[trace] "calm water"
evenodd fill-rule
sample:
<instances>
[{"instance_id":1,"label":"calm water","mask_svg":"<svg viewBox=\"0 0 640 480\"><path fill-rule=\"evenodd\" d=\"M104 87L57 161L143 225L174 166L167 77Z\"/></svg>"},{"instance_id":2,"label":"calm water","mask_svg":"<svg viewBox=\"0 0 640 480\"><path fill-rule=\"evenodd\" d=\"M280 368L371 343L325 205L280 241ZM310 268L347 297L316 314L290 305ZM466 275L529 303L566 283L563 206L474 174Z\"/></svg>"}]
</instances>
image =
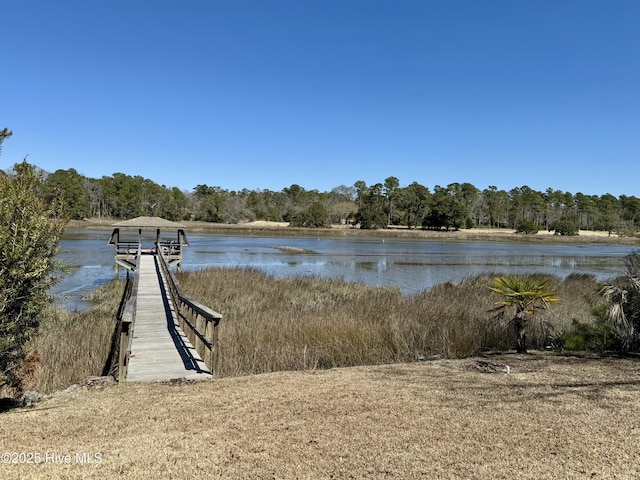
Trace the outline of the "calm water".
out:
<instances>
[{"instance_id":1,"label":"calm water","mask_svg":"<svg viewBox=\"0 0 640 480\"><path fill-rule=\"evenodd\" d=\"M408 294L419 292L441 282L461 280L466 277L484 272L507 273L523 273L540 272L553 274L563 277L573 273L590 273L603 280L622 272L623 256L635 249L631 246L605 245L554 245L469 241L409 239L371 239L348 237L327 238L244 236L209 234L188 234L190 244L184 251L184 270L191 270L209 267L228 267L237 266L258 268L278 278L306 275L336 278L371 285L389 285L398 287ZM61 259L72 266L72 270L54 290L70 308L84 308L82 297L98 286L114 278L114 249L107 245L111 232L80 230L66 233L61 242ZM309 254L293 254L278 250L279 246L299 247L314 252Z\"/></svg>"}]
</instances>

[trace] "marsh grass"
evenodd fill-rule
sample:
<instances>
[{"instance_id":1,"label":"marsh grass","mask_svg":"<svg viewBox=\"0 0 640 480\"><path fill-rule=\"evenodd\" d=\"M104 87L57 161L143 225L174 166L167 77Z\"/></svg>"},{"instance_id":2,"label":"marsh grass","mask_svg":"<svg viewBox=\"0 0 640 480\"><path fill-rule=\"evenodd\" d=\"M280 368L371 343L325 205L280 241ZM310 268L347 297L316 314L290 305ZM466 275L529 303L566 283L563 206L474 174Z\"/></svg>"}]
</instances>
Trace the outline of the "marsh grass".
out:
<instances>
[{"instance_id":1,"label":"marsh grass","mask_svg":"<svg viewBox=\"0 0 640 480\"><path fill-rule=\"evenodd\" d=\"M179 281L186 294L220 312L224 316L220 328L220 372L222 376L236 376L286 370L300 370L416 361L438 356L448 358L466 357L487 350L510 350L514 342L512 330L493 321L491 311L498 299L487 287L493 275L489 274L468 278L458 284L448 282L409 297L395 288L366 286L335 279L304 277L289 279L275 279L255 269L208 269L179 274ZM597 284L591 275L572 275L563 280L552 276L550 285L558 292L561 304L537 314L537 321L532 324L528 335L531 348L542 348L550 344L550 340L568 329L574 320L586 323L592 322L591 308L597 300Z\"/></svg>"},{"instance_id":2,"label":"marsh grass","mask_svg":"<svg viewBox=\"0 0 640 480\"><path fill-rule=\"evenodd\" d=\"M23 389L48 393L63 389L73 384L82 384L88 377L101 375L110 352L112 335L115 327L115 315L124 286L123 280L107 284L92 292L88 299L92 304L86 311L72 312L60 306L51 306L45 313L38 333L28 346L30 353L23 367Z\"/></svg>"},{"instance_id":3,"label":"marsh grass","mask_svg":"<svg viewBox=\"0 0 640 480\"><path fill-rule=\"evenodd\" d=\"M419 361L435 357L456 358L471 356L486 350L510 350L514 344L511 329L493 322L490 311L497 300L486 287L494 275L490 274L469 278L457 284L444 283L415 295L405 296L397 288L365 286L336 279L306 277L276 279L256 269L210 269L178 274L184 292L223 314L220 330L220 372L222 376L237 376L288 370L306 370ZM125 283L121 281L107 284L94 291L89 299L93 306L83 312L72 312L60 307L50 308L42 322L39 333L29 345L30 354L23 368L23 388L48 393L85 381L89 377L101 374L107 361L115 324L115 316ZM597 295L598 285L590 275L572 275L563 280L551 277L551 287L559 293L560 304L541 314L528 333L531 348L544 348L550 339L568 330L574 321L586 324L593 323L592 308L600 301Z\"/></svg>"}]
</instances>

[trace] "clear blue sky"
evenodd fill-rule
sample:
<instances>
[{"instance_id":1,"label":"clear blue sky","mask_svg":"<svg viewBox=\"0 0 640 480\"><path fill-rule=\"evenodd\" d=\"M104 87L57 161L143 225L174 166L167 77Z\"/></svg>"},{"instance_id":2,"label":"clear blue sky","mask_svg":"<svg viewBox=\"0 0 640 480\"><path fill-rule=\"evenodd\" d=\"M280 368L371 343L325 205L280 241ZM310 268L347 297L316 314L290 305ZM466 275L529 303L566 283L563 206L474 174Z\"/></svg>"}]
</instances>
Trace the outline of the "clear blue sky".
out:
<instances>
[{"instance_id":1,"label":"clear blue sky","mask_svg":"<svg viewBox=\"0 0 640 480\"><path fill-rule=\"evenodd\" d=\"M369 186L395 175L403 186L416 181L428 187L466 181L481 189L493 185L506 190L524 185L542 191L548 187L574 193L640 196L640 0L226 0L100 0L21 0L2 3L0 20L0 128L9 127L15 135L4 143L0 166L6 169L28 154L28 161L50 171L72 168L93 179L121 172L188 190L202 183L227 189L281 189L294 183L322 191L364 180Z\"/></svg>"}]
</instances>

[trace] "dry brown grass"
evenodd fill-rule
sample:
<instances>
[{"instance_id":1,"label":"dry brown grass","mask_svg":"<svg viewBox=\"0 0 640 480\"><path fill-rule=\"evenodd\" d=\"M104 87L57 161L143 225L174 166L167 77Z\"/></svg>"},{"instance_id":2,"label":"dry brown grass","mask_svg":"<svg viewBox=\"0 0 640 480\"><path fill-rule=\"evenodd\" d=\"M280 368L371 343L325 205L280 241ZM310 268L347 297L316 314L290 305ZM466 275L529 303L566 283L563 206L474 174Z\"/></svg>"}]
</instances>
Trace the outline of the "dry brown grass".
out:
<instances>
[{"instance_id":1,"label":"dry brown grass","mask_svg":"<svg viewBox=\"0 0 640 480\"><path fill-rule=\"evenodd\" d=\"M275 279L255 269L209 269L178 275L181 286L188 295L222 313L223 319L220 325L220 373L224 376L236 376L276 371L339 367L413 361L436 355L451 358L473 355L487 349L511 349L514 339L511 330L503 326L493 324L491 311L497 300L487 288L492 275L470 278L458 284L446 283L414 296L402 295L398 289L365 286L342 281L311 278ZM596 301L597 284L591 276L575 275L563 280L552 278L552 287L558 291L561 305L536 315L542 323L554 328L533 328L529 334L530 346L540 348L548 344L548 337L566 330L574 319L583 322L592 322L591 307L586 300Z\"/></svg>"},{"instance_id":2,"label":"dry brown grass","mask_svg":"<svg viewBox=\"0 0 640 480\"><path fill-rule=\"evenodd\" d=\"M115 315L124 286L124 281L110 283L93 291L88 298L93 305L83 312L71 312L61 307L52 306L44 315L37 335L28 346L29 356L23 370L23 389L47 393L63 389L75 383L84 383L89 376L101 375L109 354L112 336L115 326Z\"/></svg>"},{"instance_id":3,"label":"dry brown grass","mask_svg":"<svg viewBox=\"0 0 640 480\"><path fill-rule=\"evenodd\" d=\"M453 358L474 355L486 349L510 349L513 341L511 332L503 327L491 325L489 311L496 299L490 295L487 286L490 276L473 277L457 285L446 283L415 296L403 296L398 289L371 287L335 280L304 278L276 280L255 269L212 269L180 275L183 288L190 295L220 311L224 316L221 325L221 374L227 377L287 370L307 370L413 361L438 356ZM118 302L122 292L123 281L99 287L92 295L94 304L88 311L71 313L64 310L53 310L42 323L40 332L30 347L33 352L24 367L24 389L47 393L85 382L88 377L101 374L108 355ZM563 303L540 317L555 326L557 332L564 331L575 318L583 323L591 321L590 307L585 298L595 301L596 284L590 276L577 275L564 280L552 279ZM537 328L530 336L532 346L544 346L549 331Z\"/></svg>"},{"instance_id":4,"label":"dry brown grass","mask_svg":"<svg viewBox=\"0 0 640 480\"><path fill-rule=\"evenodd\" d=\"M71 456L72 464L1 465L3 479L83 478L166 479L180 478L287 479L363 478L496 479L640 479L640 378L636 360L577 358L538 353L527 356L511 355L306 372L286 372L177 385L131 384L100 390L83 389L42 402L33 408L0 413L0 442L3 451L48 453ZM101 453L102 464L86 465L75 463L75 452Z\"/></svg>"}]
</instances>

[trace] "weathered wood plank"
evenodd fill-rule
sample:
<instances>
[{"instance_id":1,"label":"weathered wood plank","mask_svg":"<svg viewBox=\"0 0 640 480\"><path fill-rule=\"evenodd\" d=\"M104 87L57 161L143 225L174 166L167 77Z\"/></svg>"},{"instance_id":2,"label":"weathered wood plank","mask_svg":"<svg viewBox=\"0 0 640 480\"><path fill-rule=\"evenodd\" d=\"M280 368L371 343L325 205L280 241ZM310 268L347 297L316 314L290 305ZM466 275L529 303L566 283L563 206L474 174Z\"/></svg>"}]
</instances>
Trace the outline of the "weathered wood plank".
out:
<instances>
[{"instance_id":1,"label":"weathered wood plank","mask_svg":"<svg viewBox=\"0 0 640 480\"><path fill-rule=\"evenodd\" d=\"M126 381L164 381L176 378L199 379L211 378L211 373L175 321L169 301L163 293L156 269L156 261L153 255L142 255L139 261L139 280L135 321L133 333L133 340Z\"/></svg>"}]
</instances>

